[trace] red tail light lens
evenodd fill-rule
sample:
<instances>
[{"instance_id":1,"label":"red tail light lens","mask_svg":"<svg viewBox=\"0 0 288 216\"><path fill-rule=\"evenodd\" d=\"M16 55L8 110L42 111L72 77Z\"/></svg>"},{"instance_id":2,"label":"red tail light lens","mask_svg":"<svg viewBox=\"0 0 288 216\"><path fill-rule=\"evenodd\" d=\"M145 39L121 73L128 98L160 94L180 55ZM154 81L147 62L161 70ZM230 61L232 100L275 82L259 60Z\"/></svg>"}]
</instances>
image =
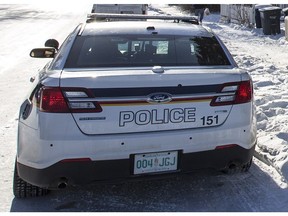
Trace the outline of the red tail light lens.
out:
<instances>
[{"instance_id":1,"label":"red tail light lens","mask_svg":"<svg viewBox=\"0 0 288 216\"><path fill-rule=\"evenodd\" d=\"M250 102L252 98L253 90L251 83L251 81L244 81L246 82L241 82L236 93L235 102L233 103L238 104Z\"/></svg>"},{"instance_id":2,"label":"red tail light lens","mask_svg":"<svg viewBox=\"0 0 288 216\"><path fill-rule=\"evenodd\" d=\"M253 97L253 88L252 83L249 79L248 81L245 81L237 83L226 83L222 88L220 92L223 95L214 97L210 104L212 106L220 106L238 104L247 103L251 101Z\"/></svg>"},{"instance_id":3,"label":"red tail light lens","mask_svg":"<svg viewBox=\"0 0 288 216\"><path fill-rule=\"evenodd\" d=\"M39 91L35 92L35 98L37 105L42 112L59 113L74 113L97 112L102 112L102 108L94 99L93 95L87 94L86 89L79 88L75 89L71 88L66 88L62 89L59 87L46 87L44 86L39 89Z\"/></svg>"},{"instance_id":4,"label":"red tail light lens","mask_svg":"<svg viewBox=\"0 0 288 216\"><path fill-rule=\"evenodd\" d=\"M64 97L60 88L48 87L42 87L40 94L40 102L39 107L40 105L40 111L45 112L61 113L65 113L70 112L66 101Z\"/></svg>"}]
</instances>

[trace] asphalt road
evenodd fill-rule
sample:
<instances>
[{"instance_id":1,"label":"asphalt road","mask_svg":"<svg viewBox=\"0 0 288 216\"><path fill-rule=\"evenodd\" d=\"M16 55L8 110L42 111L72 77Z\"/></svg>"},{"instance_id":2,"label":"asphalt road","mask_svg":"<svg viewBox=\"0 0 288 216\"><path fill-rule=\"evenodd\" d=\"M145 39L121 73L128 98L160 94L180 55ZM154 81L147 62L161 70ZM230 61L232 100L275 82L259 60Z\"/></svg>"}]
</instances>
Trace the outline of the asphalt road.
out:
<instances>
[{"instance_id":1,"label":"asphalt road","mask_svg":"<svg viewBox=\"0 0 288 216\"><path fill-rule=\"evenodd\" d=\"M188 175L143 181L128 182L115 184L94 184L64 189L66 190L53 191L45 197L25 199L13 199L11 207L11 212L100 212L263 212L288 211L288 201L287 190L281 189L265 171L267 167L263 169L258 166L264 165L255 159L250 171L246 173L227 175L217 172L209 170L196 172Z\"/></svg>"}]
</instances>

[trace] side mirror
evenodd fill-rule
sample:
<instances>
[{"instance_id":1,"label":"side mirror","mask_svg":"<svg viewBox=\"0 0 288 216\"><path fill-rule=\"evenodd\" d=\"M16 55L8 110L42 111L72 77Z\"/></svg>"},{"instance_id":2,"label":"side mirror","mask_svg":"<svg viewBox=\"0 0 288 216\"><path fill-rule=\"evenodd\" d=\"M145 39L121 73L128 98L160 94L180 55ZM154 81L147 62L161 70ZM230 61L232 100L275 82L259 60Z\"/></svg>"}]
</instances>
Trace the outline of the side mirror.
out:
<instances>
[{"instance_id":1,"label":"side mirror","mask_svg":"<svg viewBox=\"0 0 288 216\"><path fill-rule=\"evenodd\" d=\"M55 48L50 48L46 47L48 48L37 48L33 49L30 53L30 57L37 58L54 58L57 51Z\"/></svg>"}]
</instances>

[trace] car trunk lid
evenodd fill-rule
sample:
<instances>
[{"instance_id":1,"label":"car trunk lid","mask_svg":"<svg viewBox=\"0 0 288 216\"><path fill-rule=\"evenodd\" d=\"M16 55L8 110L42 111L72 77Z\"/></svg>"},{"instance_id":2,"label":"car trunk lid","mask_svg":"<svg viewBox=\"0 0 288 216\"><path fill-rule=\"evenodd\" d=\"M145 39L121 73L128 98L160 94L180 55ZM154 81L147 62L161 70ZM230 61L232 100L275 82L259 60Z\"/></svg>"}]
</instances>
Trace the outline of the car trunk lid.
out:
<instances>
[{"instance_id":1,"label":"car trunk lid","mask_svg":"<svg viewBox=\"0 0 288 216\"><path fill-rule=\"evenodd\" d=\"M80 130L87 135L114 134L149 132L190 129L197 128L216 127L225 123L233 104L229 102L237 90L238 83L241 81L241 73L235 69L219 69L215 68L207 69L165 69L165 73L155 73L150 69L139 69L108 70L107 68L102 70L64 70L61 76L60 86L69 105L72 114Z\"/></svg>"}]
</instances>

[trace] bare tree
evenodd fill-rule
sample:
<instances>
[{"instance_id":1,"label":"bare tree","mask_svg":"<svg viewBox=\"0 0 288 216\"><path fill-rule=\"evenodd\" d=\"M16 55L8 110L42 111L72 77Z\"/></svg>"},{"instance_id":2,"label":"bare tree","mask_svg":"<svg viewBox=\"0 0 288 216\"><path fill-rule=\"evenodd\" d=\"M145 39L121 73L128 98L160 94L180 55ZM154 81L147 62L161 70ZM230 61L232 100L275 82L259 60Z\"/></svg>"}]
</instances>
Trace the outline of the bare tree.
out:
<instances>
[{"instance_id":1,"label":"bare tree","mask_svg":"<svg viewBox=\"0 0 288 216\"><path fill-rule=\"evenodd\" d=\"M233 6L232 4L232 14L231 19L233 19L239 24L246 25L244 26L252 27L252 25L250 21L250 11L248 10L252 10L247 6L238 4L234 4Z\"/></svg>"}]
</instances>

